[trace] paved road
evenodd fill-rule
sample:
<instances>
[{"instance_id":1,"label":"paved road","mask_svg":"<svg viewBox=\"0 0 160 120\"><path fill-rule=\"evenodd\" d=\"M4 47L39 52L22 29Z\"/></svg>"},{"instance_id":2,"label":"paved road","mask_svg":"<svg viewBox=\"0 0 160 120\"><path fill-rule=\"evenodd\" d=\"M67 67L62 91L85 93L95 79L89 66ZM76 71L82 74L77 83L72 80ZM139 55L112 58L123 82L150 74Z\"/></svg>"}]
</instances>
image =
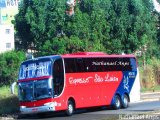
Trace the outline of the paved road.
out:
<instances>
[{"instance_id":1,"label":"paved road","mask_svg":"<svg viewBox=\"0 0 160 120\"><path fill-rule=\"evenodd\" d=\"M145 102L131 103L129 107L127 109L113 110L110 109L106 107L94 109L84 110L78 110L74 115L70 117L66 117L63 113L49 114L41 116L41 117L36 115L32 116L28 116L22 119L37 119L54 120L87 120L108 120L112 119L113 120L118 119L124 115L136 115L140 114L147 115L156 112L160 113L160 101L148 101L150 102ZM156 116L157 120L160 119L160 116L158 115Z\"/></svg>"},{"instance_id":2,"label":"paved road","mask_svg":"<svg viewBox=\"0 0 160 120\"><path fill-rule=\"evenodd\" d=\"M156 92L154 93L141 93L141 101L136 103L131 103L129 107L127 109L113 110L112 110L108 107L99 108L95 109L85 109L77 110L75 114L74 115L70 117L66 117L62 112L58 113L55 114L55 113L39 116L35 115L31 115L31 116L28 115L22 118L26 120L29 119L37 119L54 120L91 120L112 120L121 119L122 117L122 115L131 115L144 114L146 115L156 113L156 117L153 119L155 120L159 120L160 118L160 92ZM13 116L3 115L5 116L0 117L0 120L2 119L3 120L12 119L13 117ZM18 116L14 114L14 118L17 119ZM157 112L158 114L158 119L157 116ZM153 117L155 117L154 116L150 116ZM145 120L147 118L143 119ZM124 119L127 120L129 119ZM143 115L142 117L144 117Z\"/></svg>"}]
</instances>

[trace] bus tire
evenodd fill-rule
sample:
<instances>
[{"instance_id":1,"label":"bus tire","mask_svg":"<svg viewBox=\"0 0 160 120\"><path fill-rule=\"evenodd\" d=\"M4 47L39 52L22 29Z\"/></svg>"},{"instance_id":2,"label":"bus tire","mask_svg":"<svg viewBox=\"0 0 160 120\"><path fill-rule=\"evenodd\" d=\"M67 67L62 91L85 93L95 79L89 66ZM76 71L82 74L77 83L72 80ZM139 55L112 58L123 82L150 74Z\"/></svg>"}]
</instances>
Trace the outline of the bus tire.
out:
<instances>
[{"instance_id":1,"label":"bus tire","mask_svg":"<svg viewBox=\"0 0 160 120\"><path fill-rule=\"evenodd\" d=\"M122 101L122 108L127 108L129 104L129 99L127 95L125 93Z\"/></svg>"},{"instance_id":2,"label":"bus tire","mask_svg":"<svg viewBox=\"0 0 160 120\"><path fill-rule=\"evenodd\" d=\"M75 107L74 109L74 103L70 100L69 99L68 104L66 112L67 117L68 116L72 116L74 112Z\"/></svg>"},{"instance_id":3,"label":"bus tire","mask_svg":"<svg viewBox=\"0 0 160 120\"><path fill-rule=\"evenodd\" d=\"M119 95L115 95L113 105L113 109L117 110L121 108L121 100Z\"/></svg>"}]
</instances>

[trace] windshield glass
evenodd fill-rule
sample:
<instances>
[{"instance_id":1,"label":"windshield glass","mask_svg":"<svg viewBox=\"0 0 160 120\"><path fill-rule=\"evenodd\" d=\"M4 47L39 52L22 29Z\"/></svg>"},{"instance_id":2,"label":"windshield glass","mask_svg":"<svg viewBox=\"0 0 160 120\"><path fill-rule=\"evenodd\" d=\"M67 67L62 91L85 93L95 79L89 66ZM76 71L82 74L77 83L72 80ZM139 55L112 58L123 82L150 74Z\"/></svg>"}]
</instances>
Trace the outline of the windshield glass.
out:
<instances>
[{"instance_id":1,"label":"windshield glass","mask_svg":"<svg viewBox=\"0 0 160 120\"><path fill-rule=\"evenodd\" d=\"M50 87L49 89L49 85L47 80L42 80L34 82L34 95L35 99L40 99L47 98L51 97L52 94L50 93L52 92Z\"/></svg>"},{"instance_id":2,"label":"windshield glass","mask_svg":"<svg viewBox=\"0 0 160 120\"><path fill-rule=\"evenodd\" d=\"M52 91L51 84L50 80L44 79L46 80L42 80L32 81L19 83L19 97L20 101L31 101L35 100L48 98L52 97Z\"/></svg>"},{"instance_id":3,"label":"windshield glass","mask_svg":"<svg viewBox=\"0 0 160 120\"><path fill-rule=\"evenodd\" d=\"M20 101L29 101L33 100L33 82L26 82L24 83L19 83L19 95Z\"/></svg>"}]
</instances>

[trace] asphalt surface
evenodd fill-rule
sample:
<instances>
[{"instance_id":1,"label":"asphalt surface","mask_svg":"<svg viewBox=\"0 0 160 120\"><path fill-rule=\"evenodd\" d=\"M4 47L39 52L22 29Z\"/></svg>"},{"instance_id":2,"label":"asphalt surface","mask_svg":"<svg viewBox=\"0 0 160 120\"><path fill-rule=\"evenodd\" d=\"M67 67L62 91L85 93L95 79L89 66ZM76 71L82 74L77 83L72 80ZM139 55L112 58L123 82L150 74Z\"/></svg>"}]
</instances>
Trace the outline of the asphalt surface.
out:
<instances>
[{"instance_id":1,"label":"asphalt surface","mask_svg":"<svg viewBox=\"0 0 160 120\"><path fill-rule=\"evenodd\" d=\"M151 120L146 118L148 118L148 116L154 117L154 120L159 120L160 118L160 101L140 101L142 102L135 103L131 103L127 109L125 109L113 110L108 107L89 109L85 109L77 110L75 114L73 116L67 117L62 113L64 112L54 113L47 114L33 115L20 117L17 119L26 119L24 120L37 119L54 120L116 120L120 119L124 116L144 116L144 119L142 120ZM126 120L128 120L127 118Z\"/></svg>"},{"instance_id":2,"label":"asphalt surface","mask_svg":"<svg viewBox=\"0 0 160 120\"><path fill-rule=\"evenodd\" d=\"M83 109L77 110L73 116L67 117L65 116L63 112L54 113L35 115L29 115L25 116L17 115L3 115L1 118L0 116L0 120L21 119L29 120L32 119L36 119L55 120L118 120L123 119L128 120L128 118L125 118L127 114L127 116L133 116L142 115L143 119L140 120L149 120L151 119L158 120L160 119L160 92L148 92L146 93L141 93L141 100L138 102L134 103L130 103L129 107L127 109L113 110L109 108L111 107L104 107L88 109ZM148 118L148 114L149 115L149 119Z\"/></svg>"}]
</instances>

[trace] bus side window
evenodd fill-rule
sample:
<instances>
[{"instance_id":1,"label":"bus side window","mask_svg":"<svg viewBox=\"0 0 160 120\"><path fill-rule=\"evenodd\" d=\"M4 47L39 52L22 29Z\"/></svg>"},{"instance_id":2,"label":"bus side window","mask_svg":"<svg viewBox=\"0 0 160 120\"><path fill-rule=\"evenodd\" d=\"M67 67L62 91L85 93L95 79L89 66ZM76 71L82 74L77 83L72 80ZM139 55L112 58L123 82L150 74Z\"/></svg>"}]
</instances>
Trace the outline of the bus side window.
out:
<instances>
[{"instance_id":1,"label":"bus side window","mask_svg":"<svg viewBox=\"0 0 160 120\"><path fill-rule=\"evenodd\" d=\"M65 72L68 73L75 73L76 71L75 63L75 59L73 58L66 58L65 60L64 58L65 68Z\"/></svg>"},{"instance_id":2,"label":"bus side window","mask_svg":"<svg viewBox=\"0 0 160 120\"><path fill-rule=\"evenodd\" d=\"M86 58L88 59L84 59L84 60L86 67L86 71L89 72L104 72L105 70L104 66L105 67L104 63L105 59L103 58Z\"/></svg>"},{"instance_id":3,"label":"bus side window","mask_svg":"<svg viewBox=\"0 0 160 120\"><path fill-rule=\"evenodd\" d=\"M132 71L136 71L137 69L137 63L135 58L130 58L130 62L131 66L130 64Z\"/></svg>"},{"instance_id":4,"label":"bus side window","mask_svg":"<svg viewBox=\"0 0 160 120\"><path fill-rule=\"evenodd\" d=\"M104 72L105 70L105 58L98 58L98 61L102 64L99 66L97 66L97 70L101 72Z\"/></svg>"},{"instance_id":5,"label":"bus side window","mask_svg":"<svg viewBox=\"0 0 160 120\"><path fill-rule=\"evenodd\" d=\"M96 64L91 66L93 67L93 72L98 72L96 71L101 72L105 71L104 68L104 63L105 59L103 58L92 58L92 62L93 60L92 64L94 61Z\"/></svg>"},{"instance_id":6,"label":"bus side window","mask_svg":"<svg viewBox=\"0 0 160 120\"><path fill-rule=\"evenodd\" d=\"M104 71L113 71L117 69L117 66L113 64L117 61L116 60L115 58L105 58L104 60L105 64L104 67Z\"/></svg>"},{"instance_id":7,"label":"bus side window","mask_svg":"<svg viewBox=\"0 0 160 120\"><path fill-rule=\"evenodd\" d=\"M126 67L122 65L123 63L124 61L125 63L125 59L121 58L115 58L117 62L118 65L116 65L116 70L119 71L126 71Z\"/></svg>"},{"instance_id":8,"label":"bus side window","mask_svg":"<svg viewBox=\"0 0 160 120\"><path fill-rule=\"evenodd\" d=\"M76 58L76 68L77 72L86 72L87 70L86 66L85 65L84 60L82 58L78 58L77 60Z\"/></svg>"},{"instance_id":9,"label":"bus side window","mask_svg":"<svg viewBox=\"0 0 160 120\"><path fill-rule=\"evenodd\" d=\"M95 68L94 69L93 59L91 58L86 58L88 59L84 59L84 60L86 67L86 72L93 72Z\"/></svg>"},{"instance_id":10,"label":"bus side window","mask_svg":"<svg viewBox=\"0 0 160 120\"><path fill-rule=\"evenodd\" d=\"M122 71L131 71L132 70L132 66L130 60L130 58L123 58L123 63L126 65L122 66L122 69L125 69Z\"/></svg>"}]
</instances>

